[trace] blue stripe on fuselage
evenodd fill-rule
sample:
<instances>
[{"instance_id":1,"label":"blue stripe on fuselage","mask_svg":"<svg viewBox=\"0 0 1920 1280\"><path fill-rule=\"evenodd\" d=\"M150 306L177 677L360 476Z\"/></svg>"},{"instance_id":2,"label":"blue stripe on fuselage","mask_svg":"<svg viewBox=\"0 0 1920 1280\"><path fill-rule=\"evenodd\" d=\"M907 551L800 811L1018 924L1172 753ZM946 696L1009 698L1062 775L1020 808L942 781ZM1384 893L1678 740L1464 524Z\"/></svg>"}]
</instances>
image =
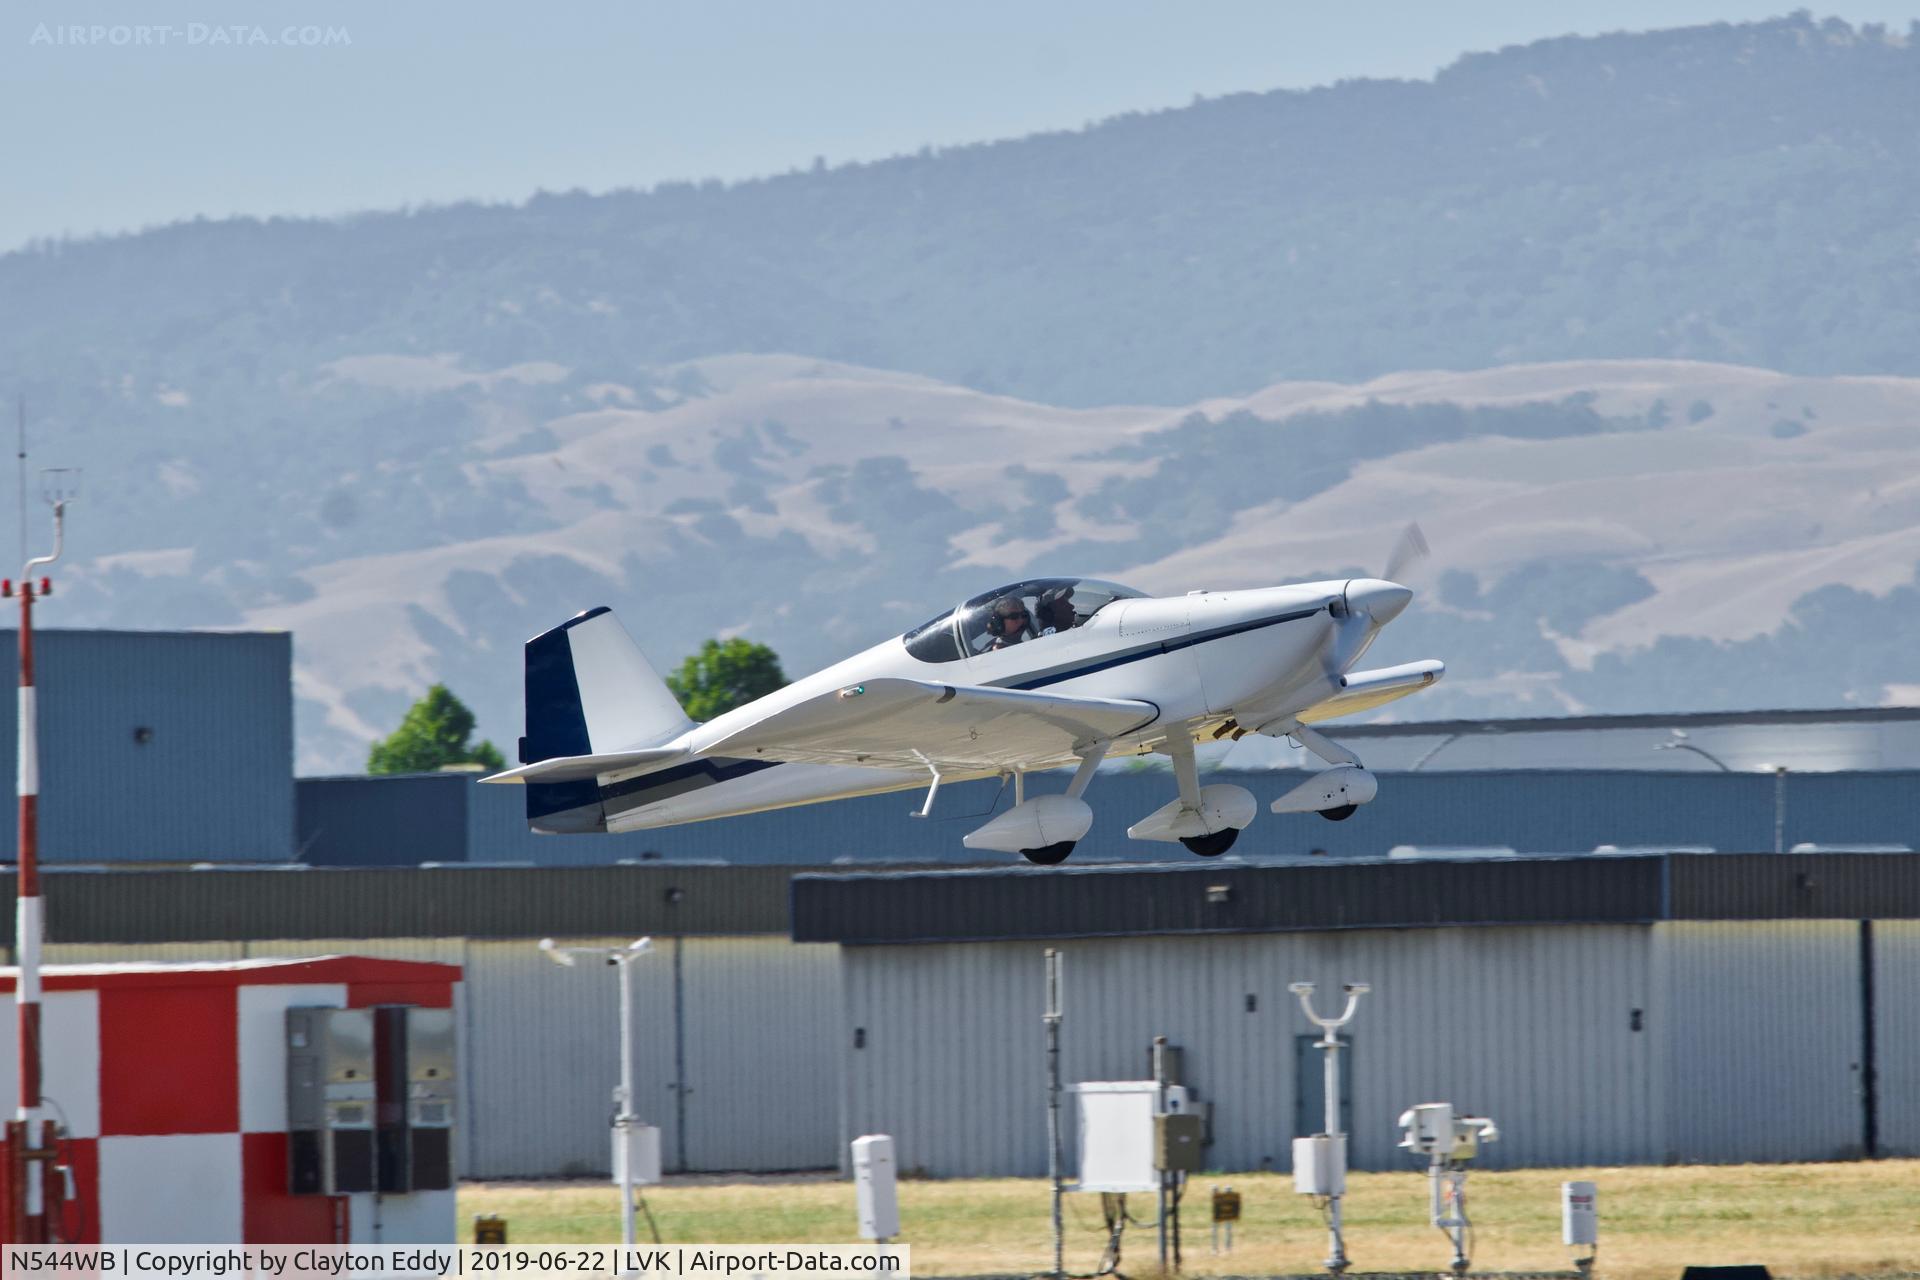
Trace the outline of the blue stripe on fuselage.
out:
<instances>
[{"instance_id":1,"label":"blue stripe on fuselage","mask_svg":"<svg viewBox=\"0 0 1920 1280\"><path fill-rule=\"evenodd\" d=\"M779 761L711 757L692 761L653 773L644 774L621 782L600 787L600 797L607 805L620 800L617 811L622 812L771 768L783 762Z\"/></svg>"},{"instance_id":2,"label":"blue stripe on fuselage","mask_svg":"<svg viewBox=\"0 0 1920 1280\"><path fill-rule=\"evenodd\" d=\"M1322 611L1324 607L1294 612L1211 629L1205 632L1180 638L1147 643L1136 649L1078 666L1069 666L1053 671L1025 677L1004 687L1029 691L1208 642L1312 616Z\"/></svg>"}]
</instances>

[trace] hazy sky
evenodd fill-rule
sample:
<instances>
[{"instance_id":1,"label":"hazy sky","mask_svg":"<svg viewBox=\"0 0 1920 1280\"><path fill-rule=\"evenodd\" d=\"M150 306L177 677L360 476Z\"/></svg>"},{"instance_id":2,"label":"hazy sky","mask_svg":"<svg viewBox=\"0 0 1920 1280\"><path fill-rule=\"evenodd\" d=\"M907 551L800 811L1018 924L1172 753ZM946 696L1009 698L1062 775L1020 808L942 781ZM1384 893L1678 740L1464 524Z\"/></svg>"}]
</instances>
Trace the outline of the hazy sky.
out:
<instances>
[{"instance_id":1,"label":"hazy sky","mask_svg":"<svg viewBox=\"0 0 1920 1280\"><path fill-rule=\"evenodd\" d=\"M603 190L684 177L739 177L956 142L1011 136L1237 90L1308 86L1356 76L1426 77L1461 53L1557 35L1764 18L1785 8L1740 0L1509 0L1300 2L1271 0L972 0L938 5L917 0L585 0L555 7L482 0L5 0L0 19L0 250L40 235L126 229L202 214L330 213L468 198L519 200L541 188ZM1904 30L1920 13L1920 0L1857 0L1832 12Z\"/></svg>"}]
</instances>

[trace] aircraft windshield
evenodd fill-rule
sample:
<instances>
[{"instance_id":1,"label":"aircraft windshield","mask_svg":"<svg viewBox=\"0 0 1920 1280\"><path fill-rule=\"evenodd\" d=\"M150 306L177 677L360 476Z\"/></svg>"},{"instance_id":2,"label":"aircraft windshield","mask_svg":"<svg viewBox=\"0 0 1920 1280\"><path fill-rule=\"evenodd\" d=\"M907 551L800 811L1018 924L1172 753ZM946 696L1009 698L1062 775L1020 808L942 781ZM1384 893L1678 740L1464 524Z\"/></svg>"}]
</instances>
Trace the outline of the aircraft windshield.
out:
<instances>
[{"instance_id":1,"label":"aircraft windshield","mask_svg":"<svg viewBox=\"0 0 1920 1280\"><path fill-rule=\"evenodd\" d=\"M971 599L959 611L959 631L967 653L976 654L1045 639L1085 624L1093 615L1115 599L1140 597L1143 593L1112 583L1091 579L1054 578L1030 580L1005 586Z\"/></svg>"},{"instance_id":2,"label":"aircraft windshield","mask_svg":"<svg viewBox=\"0 0 1920 1280\"><path fill-rule=\"evenodd\" d=\"M1139 598L1145 594L1118 584L1090 578L1041 578L1010 584L972 598L955 611L927 621L904 636L909 653L925 662L942 662L1046 639L1085 624L1094 614L1116 599Z\"/></svg>"}]
</instances>

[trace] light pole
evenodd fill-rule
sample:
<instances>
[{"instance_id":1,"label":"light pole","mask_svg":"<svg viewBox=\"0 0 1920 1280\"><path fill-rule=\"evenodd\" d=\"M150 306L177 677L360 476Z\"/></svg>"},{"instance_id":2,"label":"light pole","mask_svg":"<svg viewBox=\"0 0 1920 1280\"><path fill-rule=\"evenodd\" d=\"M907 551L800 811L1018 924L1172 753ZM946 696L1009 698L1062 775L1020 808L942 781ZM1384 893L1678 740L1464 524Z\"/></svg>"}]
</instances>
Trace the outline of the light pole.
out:
<instances>
[{"instance_id":1,"label":"light pole","mask_svg":"<svg viewBox=\"0 0 1920 1280\"><path fill-rule=\"evenodd\" d=\"M1324 1131L1318 1137L1325 1140L1324 1165L1317 1162L1313 1185L1326 1187L1330 1238L1329 1255L1324 1264L1330 1273L1339 1275L1351 1265L1344 1251L1341 1202L1344 1191L1346 1165L1345 1136L1340 1127L1340 1098L1338 1053L1342 1045L1335 1032L1353 1019L1359 998L1371 991L1368 983L1347 983L1342 986L1347 998L1342 1014L1333 1018L1318 1016L1311 1001L1316 987L1312 982L1295 982L1288 989L1296 995L1308 1020L1322 1029L1322 1037L1316 1044L1324 1053ZM1300 1166L1304 1154L1311 1160L1316 1138L1297 1138L1294 1142L1296 1189L1301 1187Z\"/></svg>"},{"instance_id":2,"label":"light pole","mask_svg":"<svg viewBox=\"0 0 1920 1280\"><path fill-rule=\"evenodd\" d=\"M1688 736L1684 730L1674 728L1670 730L1672 736L1669 741L1654 744L1652 750L1682 750L1691 752L1706 759L1723 772L1734 772L1729 766L1716 755L1686 740Z\"/></svg>"},{"instance_id":3,"label":"light pole","mask_svg":"<svg viewBox=\"0 0 1920 1280\"><path fill-rule=\"evenodd\" d=\"M1776 854L1785 852L1786 800L1786 784L1789 768L1784 764L1761 764L1760 769L1764 772L1771 772L1774 777L1774 790L1773 850Z\"/></svg>"},{"instance_id":4,"label":"light pole","mask_svg":"<svg viewBox=\"0 0 1920 1280\"><path fill-rule=\"evenodd\" d=\"M636 1243L633 1194L635 1154L633 1143L637 1118L632 1111L633 1088L631 964L652 950L651 937L642 937L623 947L560 947L551 937L540 940L539 949L560 965L573 967L580 956L595 957L619 970L620 1081L613 1093L617 1111L611 1124L621 1197L622 1245L629 1249Z\"/></svg>"},{"instance_id":5,"label":"light pole","mask_svg":"<svg viewBox=\"0 0 1920 1280\"><path fill-rule=\"evenodd\" d=\"M1449 734L1438 743L1421 754L1409 768L1408 772L1417 772L1442 750L1464 735L1464 731L1456 731Z\"/></svg>"},{"instance_id":6,"label":"light pole","mask_svg":"<svg viewBox=\"0 0 1920 1280\"><path fill-rule=\"evenodd\" d=\"M1780 853L1785 852L1786 798L1786 782L1790 769L1786 764L1763 763L1758 766L1759 772L1770 773L1774 776L1773 852ZM1670 741L1654 744L1653 750L1684 750L1702 756L1724 772L1735 772L1721 758L1687 741L1687 734L1682 729L1672 728Z\"/></svg>"}]
</instances>

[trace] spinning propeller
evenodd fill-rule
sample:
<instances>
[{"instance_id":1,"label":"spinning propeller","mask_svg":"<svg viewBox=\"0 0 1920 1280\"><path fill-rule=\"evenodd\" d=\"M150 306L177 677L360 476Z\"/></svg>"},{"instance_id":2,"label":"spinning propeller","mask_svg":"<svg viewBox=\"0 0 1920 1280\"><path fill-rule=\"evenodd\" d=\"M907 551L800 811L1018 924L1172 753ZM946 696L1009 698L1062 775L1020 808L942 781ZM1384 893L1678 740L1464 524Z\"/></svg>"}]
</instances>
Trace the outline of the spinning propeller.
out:
<instances>
[{"instance_id":1,"label":"spinning propeller","mask_svg":"<svg viewBox=\"0 0 1920 1280\"><path fill-rule=\"evenodd\" d=\"M1409 524L1402 532L1389 557L1382 578L1355 578L1348 582L1335 615L1335 634L1326 651L1327 670L1336 677L1347 672L1362 655L1380 626L1397 616L1412 598L1412 591L1398 582L1399 577L1429 555L1430 549L1418 524Z\"/></svg>"},{"instance_id":2,"label":"spinning propeller","mask_svg":"<svg viewBox=\"0 0 1920 1280\"><path fill-rule=\"evenodd\" d=\"M1382 576L1386 580L1398 583L1406 570L1427 558L1431 550L1417 522L1406 526L1388 559Z\"/></svg>"}]
</instances>

